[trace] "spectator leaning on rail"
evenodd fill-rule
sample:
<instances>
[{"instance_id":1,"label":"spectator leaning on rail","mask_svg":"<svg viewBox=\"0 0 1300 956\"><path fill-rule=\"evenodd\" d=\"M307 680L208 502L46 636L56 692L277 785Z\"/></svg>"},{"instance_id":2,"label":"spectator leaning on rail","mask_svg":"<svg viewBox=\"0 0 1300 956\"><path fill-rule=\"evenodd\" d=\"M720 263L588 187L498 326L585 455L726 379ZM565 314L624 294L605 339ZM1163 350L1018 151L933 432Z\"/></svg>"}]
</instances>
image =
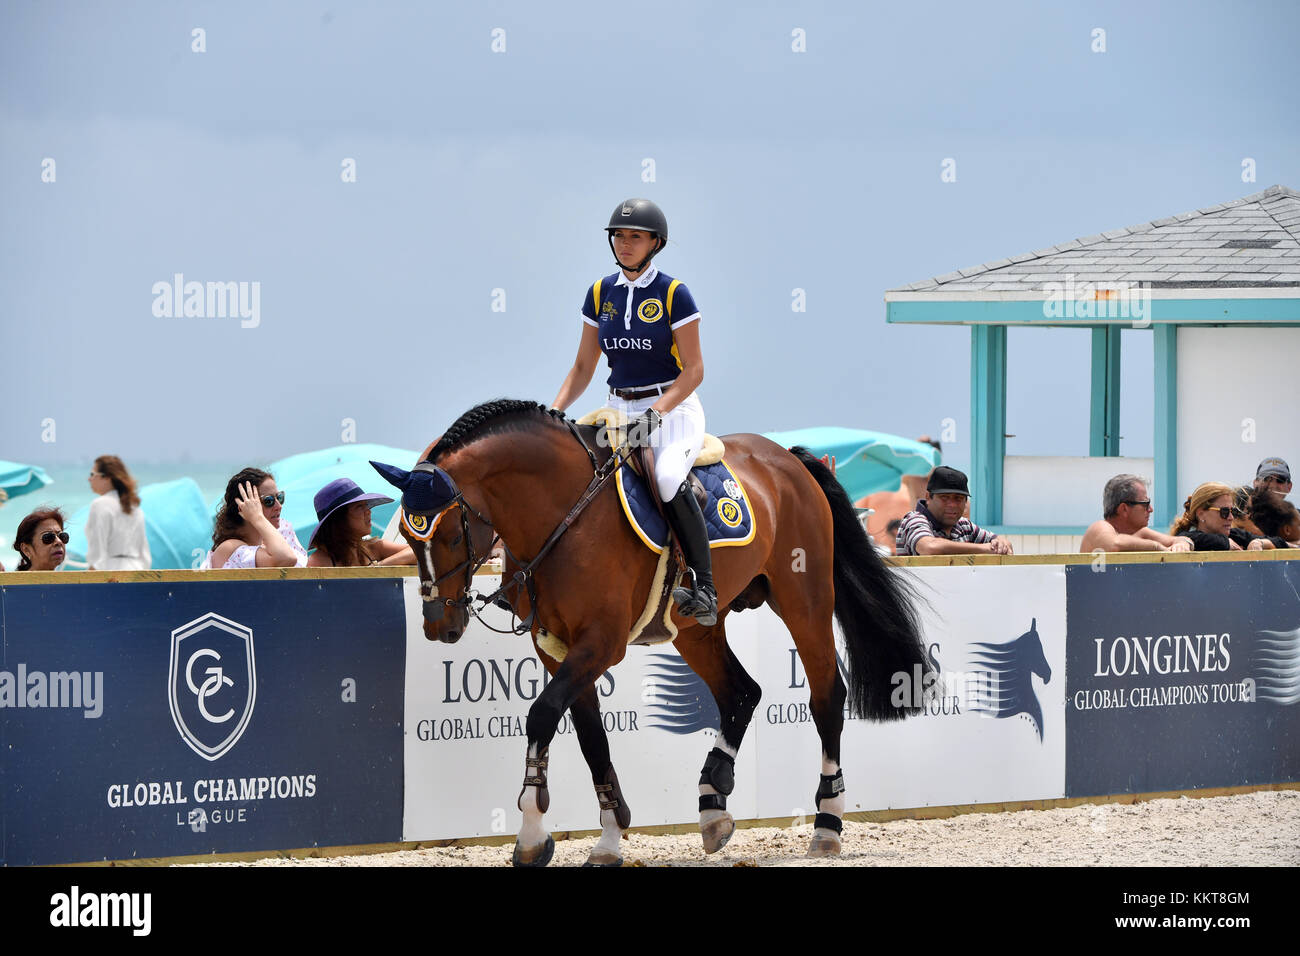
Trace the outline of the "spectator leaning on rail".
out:
<instances>
[{"instance_id":1,"label":"spectator leaning on rail","mask_svg":"<svg viewBox=\"0 0 1300 956\"><path fill-rule=\"evenodd\" d=\"M1257 494L1266 491L1275 492L1284 497L1290 493L1293 487L1289 465L1283 460L1276 457L1265 458L1259 465L1254 482L1254 487Z\"/></svg>"},{"instance_id":2,"label":"spectator leaning on rail","mask_svg":"<svg viewBox=\"0 0 1300 956\"><path fill-rule=\"evenodd\" d=\"M1208 482L1197 487L1185 502L1183 514L1176 519L1170 530L1170 534L1189 538L1195 551L1258 550L1273 549L1274 545L1267 539L1252 535L1244 529L1232 527L1232 518L1239 513L1235 503L1235 494L1230 486L1217 482Z\"/></svg>"},{"instance_id":3,"label":"spectator leaning on rail","mask_svg":"<svg viewBox=\"0 0 1300 956\"><path fill-rule=\"evenodd\" d=\"M1279 495L1270 493L1256 496L1251 503L1250 517L1260 532L1269 538L1277 548L1300 548L1300 511L1290 502Z\"/></svg>"},{"instance_id":4,"label":"spectator leaning on rail","mask_svg":"<svg viewBox=\"0 0 1300 956\"><path fill-rule=\"evenodd\" d=\"M1109 480L1103 489L1103 518L1089 526L1082 538L1080 550L1084 552L1163 551L1192 551L1193 547L1190 539L1163 534L1148 527L1152 507L1145 480L1140 475L1120 474Z\"/></svg>"},{"instance_id":5,"label":"spectator leaning on rail","mask_svg":"<svg viewBox=\"0 0 1300 956\"><path fill-rule=\"evenodd\" d=\"M307 554L289 523L280 517L285 493L277 490L274 479L269 473L255 468L246 468L232 477L228 482L222 504L217 511L213 537L213 548L201 568L241 569L306 566Z\"/></svg>"},{"instance_id":6,"label":"spectator leaning on rail","mask_svg":"<svg viewBox=\"0 0 1300 956\"><path fill-rule=\"evenodd\" d=\"M56 508L41 508L27 515L20 523L15 533L14 549L22 556L15 571L54 571L65 559L69 534L64 530L64 515Z\"/></svg>"},{"instance_id":7,"label":"spectator leaning on rail","mask_svg":"<svg viewBox=\"0 0 1300 956\"><path fill-rule=\"evenodd\" d=\"M964 514L970 496L966 474L950 467L940 466L931 473L927 486L927 499L918 502L917 508L904 516L898 529L896 550L898 555L1011 554L1012 548L1008 542L973 524Z\"/></svg>"},{"instance_id":8,"label":"spectator leaning on rail","mask_svg":"<svg viewBox=\"0 0 1300 956\"><path fill-rule=\"evenodd\" d=\"M87 544L86 555L88 570L148 570L151 566L151 556L147 540L145 520L134 480L117 456L105 455L96 459L88 480L91 488L98 497L91 503L85 529Z\"/></svg>"},{"instance_id":9,"label":"spectator leaning on rail","mask_svg":"<svg viewBox=\"0 0 1300 956\"><path fill-rule=\"evenodd\" d=\"M367 537L372 531L371 511L376 505L390 503L394 499L378 494L366 493L354 482L347 478L339 478L329 483L315 494L313 501L319 522L308 543L308 548L314 548L307 561L308 567L335 567L385 565L414 565L416 561L411 546Z\"/></svg>"}]
</instances>

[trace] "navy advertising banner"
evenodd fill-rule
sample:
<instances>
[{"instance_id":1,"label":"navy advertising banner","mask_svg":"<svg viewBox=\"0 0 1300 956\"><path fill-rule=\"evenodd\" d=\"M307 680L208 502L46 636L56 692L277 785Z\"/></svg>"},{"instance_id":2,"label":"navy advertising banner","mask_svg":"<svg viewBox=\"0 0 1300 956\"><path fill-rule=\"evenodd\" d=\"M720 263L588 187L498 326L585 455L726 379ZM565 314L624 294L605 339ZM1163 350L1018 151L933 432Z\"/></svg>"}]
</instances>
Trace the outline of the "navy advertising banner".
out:
<instances>
[{"instance_id":1,"label":"navy advertising banner","mask_svg":"<svg viewBox=\"0 0 1300 956\"><path fill-rule=\"evenodd\" d=\"M22 865L392 842L402 839L402 740L405 626L400 578L5 586L0 590L3 654L0 665L0 819L4 820L0 863Z\"/></svg>"},{"instance_id":2,"label":"navy advertising banner","mask_svg":"<svg viewBox=\"0 0 1300 956\"><path fill-rule=\"evenodd\" d=\"M1300 561L1262 561L1074 566L1067 568L1067 797L1281 783L1300 779Z\"/></svg>"}]
</instances>

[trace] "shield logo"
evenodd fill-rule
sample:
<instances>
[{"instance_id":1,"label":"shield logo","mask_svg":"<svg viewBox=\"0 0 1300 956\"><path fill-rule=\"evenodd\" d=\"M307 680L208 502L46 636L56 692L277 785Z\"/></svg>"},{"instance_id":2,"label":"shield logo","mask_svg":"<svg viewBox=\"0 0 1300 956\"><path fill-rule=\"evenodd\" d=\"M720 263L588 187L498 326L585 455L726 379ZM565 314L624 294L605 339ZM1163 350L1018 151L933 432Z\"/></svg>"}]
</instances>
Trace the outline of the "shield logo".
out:
<instances>
[{"instance_id":1,"label":"shield logo","mask_svg":"<svg viewBox=\"0 0 1300 956\"><path fill-rule=\"evenodd\" d=\"M252 629L210 612L172 631L171 640L168 693L170 710L181 737L198 755L209 761L217 760L231 749L243 734L251 718L256 696L256 678Z\"/></svg>"}]
</instances>

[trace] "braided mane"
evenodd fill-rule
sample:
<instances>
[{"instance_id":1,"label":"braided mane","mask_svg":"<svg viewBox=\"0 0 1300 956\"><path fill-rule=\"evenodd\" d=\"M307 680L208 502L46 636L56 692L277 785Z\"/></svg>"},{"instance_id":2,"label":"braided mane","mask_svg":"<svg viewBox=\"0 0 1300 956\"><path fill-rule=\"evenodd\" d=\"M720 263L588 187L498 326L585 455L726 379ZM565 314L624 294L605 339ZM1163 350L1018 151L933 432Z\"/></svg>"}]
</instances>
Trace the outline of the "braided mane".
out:
<instances>
[{"instance_id":1,"label":"braided mane","mask_svg":"<svg viewBox=\"0 0 1300 956\"><path fill-rule=\"evenodd\" d=\"M535 402L503 398L482 403L465 412L447 429L428 456L429 460L436 461L440 456L488 436L507 432L528 431L536 424L546 421L565 421L564 413Z\"/></svg>"}]
</instances>

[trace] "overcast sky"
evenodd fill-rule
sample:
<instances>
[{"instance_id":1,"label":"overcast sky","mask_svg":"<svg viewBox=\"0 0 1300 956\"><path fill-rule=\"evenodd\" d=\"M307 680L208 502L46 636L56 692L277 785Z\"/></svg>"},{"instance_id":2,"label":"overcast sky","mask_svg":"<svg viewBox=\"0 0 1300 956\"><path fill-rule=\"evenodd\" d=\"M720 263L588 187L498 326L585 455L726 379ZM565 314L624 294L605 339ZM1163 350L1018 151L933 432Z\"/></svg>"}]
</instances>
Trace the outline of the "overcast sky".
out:
<instances>
[{"instance_id":1,"label":"overcast sky","mask_svg":"<svg viewBox=\"0 0 1300 956\"><path fill-rule=\"evenodd\" d=\"M828 423L915 435L958 422L945 456L959 467L969 461L969 330L885 325L884 290L982 262L1300 182L1300 3L777 3L72 3L4 1L0 9L0 402L0 457L50 465L112 452L130 460L264 460L340 442L348 419L357 439L419 449L470 405L497 396L552 400L576 352L583 291L614 267L601 230L619 200L647 195L666 209L673 241L658 263L688 284L701 308L706 377L700 393L712 432L765 431ZM1010 454L1087 453L1088 332L1011 331L1008 425ZM155 287L181 273L187 281L259 284L258 320L160 315ZM1124 339L1123 452L1152 452L1150 333L1128 331ZM575 413L601 404L603 366ZM1242 182L1244 158L1256 161L1257 182ZM806 312L791 311L794 289L805 289ZM955 160L956 182L940 180L947 159Z\"/></svg>"}]
</instances>

